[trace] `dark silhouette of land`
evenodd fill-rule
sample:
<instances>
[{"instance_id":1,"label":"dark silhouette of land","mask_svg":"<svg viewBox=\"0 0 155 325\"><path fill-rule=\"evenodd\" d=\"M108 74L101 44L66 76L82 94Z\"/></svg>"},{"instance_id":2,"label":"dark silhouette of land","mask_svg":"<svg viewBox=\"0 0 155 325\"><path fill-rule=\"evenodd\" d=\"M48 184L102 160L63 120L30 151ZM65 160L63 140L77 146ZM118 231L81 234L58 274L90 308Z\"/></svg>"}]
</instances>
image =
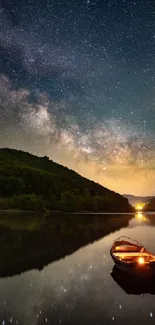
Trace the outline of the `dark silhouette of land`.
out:
<instances>
[{"instance_id":1,"label":"dark silhouette of land","mask_svg":"<svg viewBox=\"0 0 155 325\"><path fill-rule=\"evenodd\" d=\"M155 211L155 197L153 198L151 198L148 203L144 206L143 210L146 211L150 212Z\"/></svg>"},{"instance_id":2,"label":"dark silhouette of land","mask_svg":"<svg viewBox=\"0 0 155 325\"><path fill-rule=\"evenodd\" d=\"M133 207L129 204L128 200L119 194L112 191L81 176L75 172L54 162L47 157L38 157L25 152L12 149L0 149L0 209L39 210L48 210L66 212L85 211L100 212L98 211L121 212L129 212L133 211Z\"/></svg>"}]
</instances>

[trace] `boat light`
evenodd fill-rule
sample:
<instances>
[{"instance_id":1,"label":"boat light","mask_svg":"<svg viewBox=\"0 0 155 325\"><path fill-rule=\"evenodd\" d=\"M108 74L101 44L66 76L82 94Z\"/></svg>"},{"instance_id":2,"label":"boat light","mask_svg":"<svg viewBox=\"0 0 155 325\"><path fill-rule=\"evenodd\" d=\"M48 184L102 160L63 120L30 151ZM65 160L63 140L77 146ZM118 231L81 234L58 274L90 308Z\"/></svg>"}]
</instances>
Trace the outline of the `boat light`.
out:
<instances>
[{"instance_id":1,"label":"boat light","mask_svg":"<svg viewBox=\"0 0 155 325\"><path fill-rule=\"evenodd\" d=\"M139 265L140 264L144 264L144 262L145 262L143 257L139 257L138 260Z\"/></svg>"}]
</instances>

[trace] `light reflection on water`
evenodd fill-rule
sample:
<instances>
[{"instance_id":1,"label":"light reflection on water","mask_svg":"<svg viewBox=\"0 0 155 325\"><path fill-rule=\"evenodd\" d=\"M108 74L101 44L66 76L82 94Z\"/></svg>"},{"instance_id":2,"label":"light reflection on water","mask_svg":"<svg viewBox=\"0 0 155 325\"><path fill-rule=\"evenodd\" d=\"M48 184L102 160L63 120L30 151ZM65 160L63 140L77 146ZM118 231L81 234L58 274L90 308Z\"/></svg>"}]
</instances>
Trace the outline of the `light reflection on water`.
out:
<instances>
[{"instance_id":1,"label":"light reflection on water","mask_svg":"<svg viewBox=\"0 0 155 325\"><path fill-rule=\"evenodd\" d=\"M122 322L127 325L130 324L151 324L154 322L155 312L154 296L149 294L139 295L128 295L124 291L113 279L110 274L113 268L113 262L110 256L109 252L112 242L118 237L124 235L136 239L150 250L155 252L155 215L139 213L130 221L128 227L122 229L108 235L96 242L80 249L75 253L47 266L41 271L34 270L26 272L20 275L2 279L0 281L0 324L19 324L28 325L35 324L39 325L44 324L99 324L119 324Z\"/></svg>"}]
</instances>

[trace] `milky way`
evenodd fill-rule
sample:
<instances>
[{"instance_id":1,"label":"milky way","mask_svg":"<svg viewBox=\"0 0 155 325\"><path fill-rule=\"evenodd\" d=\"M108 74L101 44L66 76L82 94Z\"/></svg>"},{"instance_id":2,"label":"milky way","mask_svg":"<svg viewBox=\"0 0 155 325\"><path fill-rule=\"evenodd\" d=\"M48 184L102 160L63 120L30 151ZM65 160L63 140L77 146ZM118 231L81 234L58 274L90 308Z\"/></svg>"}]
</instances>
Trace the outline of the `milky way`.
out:
<instances>
[{"instance_id":1,"label":"milky way","mask_svg":"<svg viewBox=\"0 0 155 325\"><path fill-rule=\"evenodd\" d=\"M28 151L41 156L48 155L51 159L71 168L83 175L121 193L148 194L155 194L155 141L155 66L154 62L155 50L155 5L153 1L101 1L97 0L81 1L14 1L10 0L0 4L0 147L11 147Z\"/></svg>"}]
</instances>

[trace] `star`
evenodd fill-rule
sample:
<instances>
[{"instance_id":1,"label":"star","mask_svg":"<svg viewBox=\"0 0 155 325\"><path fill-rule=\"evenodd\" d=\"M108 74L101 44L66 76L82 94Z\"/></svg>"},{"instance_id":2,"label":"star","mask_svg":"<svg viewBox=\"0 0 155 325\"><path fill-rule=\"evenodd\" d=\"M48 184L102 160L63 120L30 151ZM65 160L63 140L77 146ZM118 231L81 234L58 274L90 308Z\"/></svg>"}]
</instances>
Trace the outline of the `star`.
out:
<instances>
[{"instance_id":1,"label":"star","mask_svg":"<svg viewBox=\"0 0 155 325\"><path fill-rule=\"evenodd\" d=\"M0 147L13 147L43 155L48 155L54 160L120 193L131 191L153 194L154 190L154 171L155 155L154 136L155 132L154 113L154 97L155 79L154 54L155 46L153 1L143 2L139 8L136 1L108 1L103 4L101 0L62 1L52 2L48 0L46 4L20 0L1 4L0 13L0 48L1 52L0 63ZM134 187L131 181L131 170L135 172ZM144 184L143 190L138 184Z\"/></svg>"}]
</instances>

